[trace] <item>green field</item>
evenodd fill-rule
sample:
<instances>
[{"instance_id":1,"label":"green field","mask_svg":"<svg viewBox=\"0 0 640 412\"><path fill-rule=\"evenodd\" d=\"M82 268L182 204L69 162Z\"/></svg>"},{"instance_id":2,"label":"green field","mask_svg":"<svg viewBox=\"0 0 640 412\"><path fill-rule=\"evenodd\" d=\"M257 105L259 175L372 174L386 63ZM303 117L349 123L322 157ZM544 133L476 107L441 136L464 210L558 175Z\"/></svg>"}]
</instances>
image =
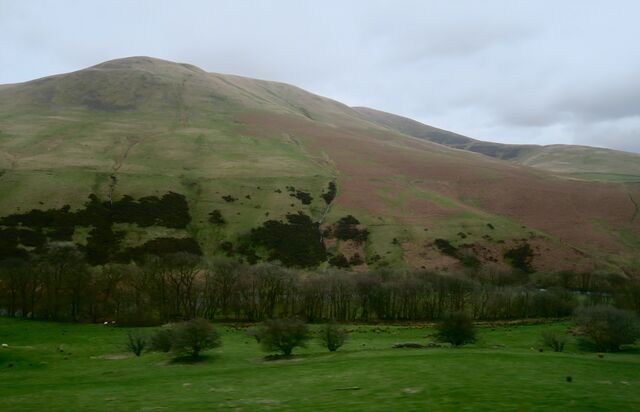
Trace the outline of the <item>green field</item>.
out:
<instances>
[{"instance_id":1,"label":"green field","mask_svg":"<svg viewBox=\"0 0 640 412\"><path fill-rule=\"evenodd\" d=\"M571 325L565 322L531 325L481 326L479 343L460 348L392 349L393 343L412 341L425 343L432 340L433 330L427 326L351 326L351 339L339 352L331 354L314 342L289 360L267 361L255 341L245 336L243 331L229 325L217 325L223 336L223 346L210 352L203 362L196 364L171 363L165 354L147 353L136 359L122 348L127 329L94 325L68 324L0 319L0 341L9 347L0 348L0 411L151 410L183 411L188 410L379 410L383 411L456 410L611 410L629 411L640 409L640 349L632 348L623 353L599 355L581 351L572 339L564 353L539 352L539 334L546 327L566 332Z\"/></svg>"}]
</instances>

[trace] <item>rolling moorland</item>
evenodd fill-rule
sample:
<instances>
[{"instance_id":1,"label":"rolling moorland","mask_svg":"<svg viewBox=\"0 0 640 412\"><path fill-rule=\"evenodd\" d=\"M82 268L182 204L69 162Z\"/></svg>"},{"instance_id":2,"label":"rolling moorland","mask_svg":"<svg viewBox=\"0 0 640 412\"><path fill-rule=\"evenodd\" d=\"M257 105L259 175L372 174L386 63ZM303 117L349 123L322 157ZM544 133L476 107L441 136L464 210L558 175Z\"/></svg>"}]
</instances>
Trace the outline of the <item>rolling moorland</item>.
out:
<instances>
[{"instance_id":1,"label":"rolling moorland","mask_svg":"<svg viewBox=\"0 0 640 412\"><path fill-rule=\"evenodd\" d=\"M412 136L455 148L483 154L492 157L510 161L517 164L533 167L580 179L603 181L640 182L640 167L637 154L612 150L610 149L571 145L547 145L549 146L505 144L481 141L426 125L407 118L363 107L353 108L371 121L399 132Z\"/></svg>"},{"instance_id":2,"label":"rolling moorland","mask_svg":"<svg viewBox=\"0 0 640 412\"><path fill-rule=\"evenodd\" d=\"M206 72L194 66L144 57L133 57L106 62L80 71L0 87L0 229L4 234L0 252L6 257L28 253L52 241L71 241L87 252L93 264L127 260L139 253L172 249L211 255L226 255L252 262L277 259L290 266L348 266L357 271L385 267L401 267L456 271L468 266L511 268L518 253L524 254L530 271L601 271L631 276L637 268L640 227L637 204L640 200L640 155L593 148L566 146L515 146L481 142L392 115L361 108L353 108L285 84ZM295 239L299 249L288 254L272 237L287 237L293 226L305 233ZM313 259L298 259L312 250Z\"/></svg>"}]
</instances>

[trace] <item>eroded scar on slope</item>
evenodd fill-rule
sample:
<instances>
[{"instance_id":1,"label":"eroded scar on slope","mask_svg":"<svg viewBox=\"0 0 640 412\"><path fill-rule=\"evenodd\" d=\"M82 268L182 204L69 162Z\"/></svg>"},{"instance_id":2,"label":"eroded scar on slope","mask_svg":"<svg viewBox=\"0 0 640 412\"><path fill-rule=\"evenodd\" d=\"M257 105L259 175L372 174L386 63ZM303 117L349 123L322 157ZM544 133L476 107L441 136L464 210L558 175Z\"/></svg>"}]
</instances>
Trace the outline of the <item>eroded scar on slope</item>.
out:
<instances>
[{"instance_id":1,"label":"eroded scar on slope","mask_svg":"<svg viewBox=\"0 0 640 412\"><path fill-rule=\"evenodd\" d=\"M636 219L637 218L640 211L638 204L635 200L631 194L629 194L629 198L633 204L634 206L634 212L631 218L630 222L633 223Z\"/></svg>"},{"instance_id":2,"label":"eroded scar on slope","mask_svg":"<svg viewBox=\"0 0 640 412\"><path fill-rule=\"evenodd\" d=\"M122 156L115 159L115 163L113 167L113 172L117 172L122 166L124 161L128 158L129 154L133 147L140 143L141 139L136 137L131 137L127 137L127 146Z\"/></svg>"}]
</instances>

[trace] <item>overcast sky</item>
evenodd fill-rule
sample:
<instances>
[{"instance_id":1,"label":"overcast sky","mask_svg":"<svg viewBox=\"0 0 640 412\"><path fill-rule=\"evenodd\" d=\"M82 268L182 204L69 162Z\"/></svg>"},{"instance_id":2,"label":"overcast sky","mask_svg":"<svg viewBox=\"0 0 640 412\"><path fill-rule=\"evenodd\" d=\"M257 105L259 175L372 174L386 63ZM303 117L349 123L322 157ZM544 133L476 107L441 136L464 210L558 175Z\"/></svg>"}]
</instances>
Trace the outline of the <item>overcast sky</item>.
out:
<instances>
[{"instance_id":1,"label":"overcast sky","mask_svg":"<svg viewBox=\"0 0 640 412\"><path fill-rule=\"evenodd\" d=\"M194 64L206 70L287 82L351 105L360 105L404 115L435 126L484 140L519 143L567 143L593 145L640 152L640 1L593 0L411 1L325 1L240 1L133 1L0 0L0 83L18 82L57 73L72 71L110 59L135 55L145 55Z\"/></svg>"}]
</instances>

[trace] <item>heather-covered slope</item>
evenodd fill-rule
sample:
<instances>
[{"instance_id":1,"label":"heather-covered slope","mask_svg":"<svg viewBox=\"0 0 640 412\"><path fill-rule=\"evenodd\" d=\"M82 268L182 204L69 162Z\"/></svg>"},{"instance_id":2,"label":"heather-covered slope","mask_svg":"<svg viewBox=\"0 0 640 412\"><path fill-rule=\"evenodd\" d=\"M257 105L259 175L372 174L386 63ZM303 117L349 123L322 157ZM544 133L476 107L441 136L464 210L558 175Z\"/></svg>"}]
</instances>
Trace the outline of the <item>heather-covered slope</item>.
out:
<instances>
[{"instance_id":1,"label":"heather-covered slope","mask_svg":"<svg viewBox=\"0 0 640 412\"><path fill-rule=\"evenodd\" d=\"M139 56L107 62L84 70L0 88L0 216L14 216L0 221L0 228L19 250L35 250L43 243L30 238L71 240L84 248L110 250L109 256L121 258L123 249L139 253L170 248L171 239L192 238L206 255L229 254L250 260L276 258L305 264L344 264L343 255L354 269L392 265L447 269L470 267L500 268L513 263L527 270L594 269L630 271L640 244L640 218L635 219L640 193L638 185L575 180L474 153L427 141L412 130L379 123L362 112L286 84L209 73L192 66ZM188 223L170 221L173 211L184 217L182 195L188 208ZM40 220L24 212L53 209ZM334 200L331 187L333 181L338 189ZM458 136L435 130L443 136ZM91 193L96 197L85 206Z\"/></svg>"},{"instance_id":2,"label":"heather-covered slope","mask_svg":"<svg viewBox=\"0 0 640 412\"><path fill-rule=\"evenodd\" d=\"M492 157L553 172L567 174L581 179L604 181L640 182L640 154L618 151L609 149L572 145L550 145L546 146L505 144L481 141L423 124L408 118L372 109L357 106L355 110L368 120L393 130L412 136L445 145L451 147L483 154Z\"/></svg>"}]
</instances>

